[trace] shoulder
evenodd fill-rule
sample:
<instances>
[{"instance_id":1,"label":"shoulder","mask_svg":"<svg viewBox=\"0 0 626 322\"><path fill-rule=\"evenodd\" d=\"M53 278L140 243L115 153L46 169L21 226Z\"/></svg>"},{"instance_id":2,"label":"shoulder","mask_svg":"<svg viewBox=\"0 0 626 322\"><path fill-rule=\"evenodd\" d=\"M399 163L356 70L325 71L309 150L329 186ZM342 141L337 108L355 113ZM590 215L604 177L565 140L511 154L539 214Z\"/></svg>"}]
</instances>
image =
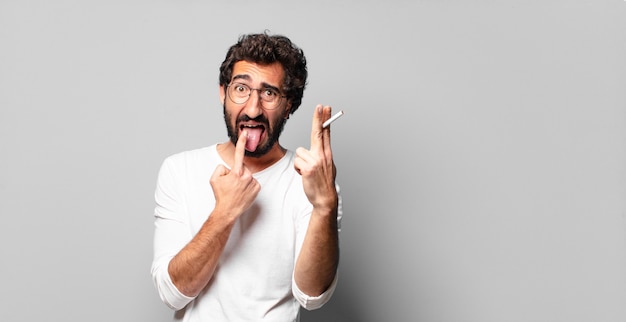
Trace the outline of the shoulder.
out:
<instances>
[{"instance_id":1,"label":"shoulder","mask_svg":"<svg viewBox=\"0 0 626 322\"><path fill-rule=\"evenodd\" d=\"M205 161L218 159L219 161L219 156L216 151L216 144L210 146L196 149L179 152L171 155L167 157L164 161L165 164L177 165L181 166L188 165L196 163L201 163Z\"/></svg>"},{"instance_id":2,"label":"shoulder","mask_svg":"<svg viewBox=\"0 0 626 322\"><path fill-rule=\"evenodd\" d=\"M159 184L165 186L176 187L177 191L191 191L200 187L204 187L209 181L214 171L218 164L223 164L213 145L208 147L185 151L168 156L163 162L160 169L158 179Z\"/></svg>"},{"instance_id":3,"label":"shoulder","mask_svg":"<svg viewBox=\"0 0 626 322\"><path fill-rule=\"evenodd\" d=\"M210 176L217 165L223 163L216 150L216 144L208 147L185 151L170 155L164 160L161 166L161 173L168 173L174 177L201 177Z\"/></svg>"}]
</instances>

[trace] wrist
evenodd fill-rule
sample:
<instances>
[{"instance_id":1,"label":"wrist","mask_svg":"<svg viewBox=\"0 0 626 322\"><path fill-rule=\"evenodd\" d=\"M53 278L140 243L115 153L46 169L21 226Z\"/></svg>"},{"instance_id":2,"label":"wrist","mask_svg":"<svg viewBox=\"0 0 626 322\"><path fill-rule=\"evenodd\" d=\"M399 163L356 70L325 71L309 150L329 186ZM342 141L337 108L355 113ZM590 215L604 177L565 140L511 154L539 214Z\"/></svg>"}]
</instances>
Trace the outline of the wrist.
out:
<instances>
[{"instance_id":1,"label":"wrist","mask_svg":"<svg viewBox=\"0 0 626 322\"><path fill-rule=\"evenodd\" d=\"M338 208L338 201L335 199L334 201L326 203L322 203L315 205L313 205L313 213L324 216L331 216L335 217L337 216Z\"/></svg>"}]
</instances>

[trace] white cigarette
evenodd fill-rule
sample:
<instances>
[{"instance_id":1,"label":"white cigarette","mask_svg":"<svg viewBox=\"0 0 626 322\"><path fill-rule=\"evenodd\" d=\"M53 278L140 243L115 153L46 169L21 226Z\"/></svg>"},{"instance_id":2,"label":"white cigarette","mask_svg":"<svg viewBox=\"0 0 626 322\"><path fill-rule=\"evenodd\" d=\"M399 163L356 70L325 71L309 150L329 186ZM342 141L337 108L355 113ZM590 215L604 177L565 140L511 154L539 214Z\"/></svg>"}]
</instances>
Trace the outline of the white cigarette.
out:
<instances>
[{"instance_id":1,"label":"white cigarette","mask_svg":"<svg viewBox=\"0 0 626 322\"><path fill-rule=\"evenodd\" d=\"M329 119L323 123L322 128L326 128L327 127L333 122L343 115L345 113L342 111L340 111L334 115Z\"/></svg>"}]
</instances>

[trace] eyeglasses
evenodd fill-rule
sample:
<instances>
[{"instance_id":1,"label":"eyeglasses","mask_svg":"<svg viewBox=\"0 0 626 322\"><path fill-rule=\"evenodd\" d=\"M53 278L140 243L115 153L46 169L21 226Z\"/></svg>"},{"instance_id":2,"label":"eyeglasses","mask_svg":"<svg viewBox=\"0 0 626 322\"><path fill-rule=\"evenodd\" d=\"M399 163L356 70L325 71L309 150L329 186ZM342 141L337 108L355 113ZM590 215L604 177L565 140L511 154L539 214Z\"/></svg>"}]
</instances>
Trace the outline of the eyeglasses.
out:
<instances>
[{"instance_id":1,"label":"eyeglasses","mask_svg":"<svg viewBox=\"0 0 626 322\"><path fill-rule=\"evenodd\" d=\"M238 104L242 104L248 101L253 91L258 91L258 92L262 107L267 110L272 110L277 108L281 104L282 98L285 98L287 96L282 95L276 90L272 88L262 88L258 89L252 88L245 84L241 83L232 83L227 86L227 94L229 98L233 103Z\"/></svg>"}]
</instances>

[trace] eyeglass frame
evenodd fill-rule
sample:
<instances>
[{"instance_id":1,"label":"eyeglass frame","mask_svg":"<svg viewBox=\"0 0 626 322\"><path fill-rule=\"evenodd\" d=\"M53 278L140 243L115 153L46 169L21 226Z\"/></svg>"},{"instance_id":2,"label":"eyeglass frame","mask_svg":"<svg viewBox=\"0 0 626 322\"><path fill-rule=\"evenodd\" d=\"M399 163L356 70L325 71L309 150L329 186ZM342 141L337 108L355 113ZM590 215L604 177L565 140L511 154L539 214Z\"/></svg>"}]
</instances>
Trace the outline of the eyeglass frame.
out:
<instances>
[{"instance_id":1,"label":"eyeglass frame","mask_svg":"<svg viewBox=\"0 0 626 322\"><path fill-rule=\"evenodd\" d=\"M280 106L283 98L287 98L287 96L282 94L278 89L272 86L266 86L262 88L253 88L245 83L237 82L232 82L226 86L226 96L230 99L232 103L237 104L245 104L249 100L251 96L253 91L257 91L259 96L259 100L261 101L261 106L266 110L274 110ZM231 96L229 88L234 85L242 86L249 89L250 91L247 98L242 102L236 102ZM263 100L260 93L265 90L277 91L278 100L275 107L271 108L265 107L263 103L267 103L267 101Z\"/></svg>"}]
</instances>

